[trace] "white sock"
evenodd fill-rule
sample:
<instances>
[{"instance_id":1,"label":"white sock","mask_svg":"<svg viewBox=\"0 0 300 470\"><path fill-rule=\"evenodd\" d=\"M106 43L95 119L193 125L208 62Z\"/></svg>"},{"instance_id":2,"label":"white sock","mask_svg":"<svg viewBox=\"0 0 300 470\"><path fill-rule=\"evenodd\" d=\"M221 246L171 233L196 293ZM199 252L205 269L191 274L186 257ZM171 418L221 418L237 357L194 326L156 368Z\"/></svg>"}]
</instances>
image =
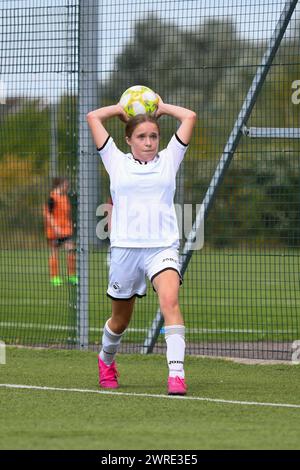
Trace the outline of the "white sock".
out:
<instances>
[{"instance_id":1,"label":"white sock","mask_svg":"<svg viewBox=\"0 0 300 470\"><path fill-rule=\"evenodd\" d=\"M165 338L167 346L167 361L169 369L169 377L179 376L180 378L184 378L184 367L185 345L185 327L182 325L174 325L170 326L165 326Z\"/></svg>"},{"instance_id":2,"label":"white sock","mask_svg":"<svg viewBox=\"0 0 300 470\"><path fill-rule=\"evenodd\" d=\"M102 361L107 365L111 365L114 359L119 347L123 333L119 334L114 333L108 326L108 320L105 325L103 330L102 343L102 348L99 354Z\"/></svg>"}]
</instances>

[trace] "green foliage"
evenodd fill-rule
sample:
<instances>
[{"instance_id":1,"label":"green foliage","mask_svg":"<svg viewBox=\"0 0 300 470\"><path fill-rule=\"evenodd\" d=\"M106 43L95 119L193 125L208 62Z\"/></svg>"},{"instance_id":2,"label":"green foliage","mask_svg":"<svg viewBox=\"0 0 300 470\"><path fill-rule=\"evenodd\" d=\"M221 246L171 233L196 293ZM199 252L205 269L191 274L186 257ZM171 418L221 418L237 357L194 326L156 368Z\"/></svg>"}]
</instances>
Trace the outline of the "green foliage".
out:
<instances>
[{"instance_id":1,"label":"green foliage","mask_svg":"<svg viewBox=\"0 0 300 470\"><path fill-rule=\"evenodd\" d=\"M34 99L22 100L24 99L15 100L2 120L0 132L0 186L2 190L0 196L0 246L30 247L35 245L44 238L43 215L43 206L47 198L51 183L49 174L51 145L56 145L57 150L58 173L69 177L71 181L71 189L76 184L69 175L76 174L77 160L77 124L76 99L73 97L63 96L57 105L49 107L41 100ZM54 120L57 129L56 144L51 139L51 120ZM76 193L72 190L72 205L74 212L74 220L76 220Z\"/></svg>"},{"instance_id":2,"label":"green foliage","mask_svg":"<svg viewBox=\"0 0 300 470\"><path fill-rule=\"evenodd\" d=\"M64 171L68 164L76 164L77 146L77 99L72 96L62 96L57 104L49 106L40 99L21 99L17 100L15 105L10 108L6 115L2 120L0 134L1 138L0 147L0 161L7 155L15 155L19 158L33 160L36 170L46 172L49 167L49 160L51 148L54 144L51 140L51 120L53 120L57 133L57 151L60 170Z\"/></svg>"},{"instance_id":3,"label":"green foliage","mask_svg":"<svg viewBox=\"0 0 300 470\"><path fill-rule=\"evenodd\" d=\"M8 246L15 247L34 246L40 238L43 231L43 205L46 199L46 193L48 185L48 181L41 170L36 168L36 161L32 156L25 158L12 154L7 154L0 162L0 186L2 190L0 196L0 246L4 248Z\"/></svg>"},{"instance_id":4,"label":"green foliage","mask_svg":"<svg viewBox=\"0 0 300 470\"><path fill-rule=\"evenodd\" d=\"M49 111L40 100L24 100L20 99L15 107L12 108L2 123L0 133L1 137L0 150L0 160L7 155L16 155L24 159L33 157L36 169L44 166L46 161L48 160L50 144L50 128Z\"/></svg>"},{"instance_id":5,"label":"green foliage","mask_svg":"<svg viewBox=\"0 0 300 470\"><path fill-rule=\"evenodd\" d=\"M233 24L228 20L219 21L215 20L208 21L194 31L183 30L174 24L165 22L152 15L136 23L133 38L126 45L115 61L115 70L111 75L109 81L102 91L104 96L113 102L119 99L121 92L134 83L152 87L167 101L176 101L187 98L190 102L198 103L210 100L222 77L221 69L234 61L238 50L238 41ZM236 47L231 47L233 42Z\"/></svg>"},{"instance_id":6,"label":"green foliage","mask_svg":"<svg viewBox=\"0 0 300 470\"><path fill-rule=\"evenodd\" d=\"M74 167L75 172L77 165L77 143L78 127L77 120L78 116L77 111L77 96L69 96L63 95L57 105L55 110L57 119L57 130L58 150L60 173L64 173L67 167Z\"/></svg>"},{"instance_id":7,"label":"green foliage","mask_svg":"<svg viewBox=\"0 0 300 470\"><path fill-rule=\"evenodd\" d=\"M184 202L201 203L239 111L265 49L265 44L247 42L240 39L232 22L226 19L211 19L190 30L184 30L173 24L162 21L153 14L136 23L133 37L116 58L115 69L106 85L102 89L102 94L107 102L116 102L123 90L133 84L144 84L159 92L164 100L192 107L198 113L198 124L184 164L185 191ZM300 210L299 167L295 167L299 144L290 142L287 153L284 142L274 143L270 151L270 141L260 141L254 146L252 142L242 142L242 156L235 165L236 156L219 191L206 225L206 237L213 246L233 246L246 240L253 245L268 242L272 245L300 246L299 216ZM300 127L298 108L291 103L291 85L300 72L296 59L297 41L287 40L281 46L251 116L251 125L267 127ZM173 129L162 119L162 147Z\"/></svg>"},{"instance_id":8,"label":"green foliage","mask_svg":"<svg viewBox=\"0 0 300 470\"><path fill-rule=\"evenodd\" d=\"M99 93L102 106L118 101L123 91L134 84L143 84L157 91L165 101L172 102L195 109L198 115L198 123L184 165L184 198L186 202L201 204L234 123L264 52L267 44L242 40L232 21L226 18L209 19L191 29L184 29L152 14L136 22L132 35L116 58L114 69L106 81L99 83ZM246 238L256 244L268 240L275 245L299 246L299 215L300 211L299 180L299 142L260 140L254 143L243 138L214 203L207 225L210 243L217 246L238 245ZM76 188L78 117L76 96L62 96L57 104L51 106L38 99L10 99L6 107L0 109L0 164L12 157L12 163L20 160L29 161L28 188L30 195L36 194L36 212L42 201L41 190L36 183L41 177L46 190L49 172L51 149L54 143L51 137L51 123L57 127L57 150L58 172L70 177L72 189ZM300 68L298 59L299 41L295 32L295 40L288 38L283 41L255 105L248 126L277 127L300 127L299 105L292 104L292 83L300 77ZM14 190L21 200L32 197L27 194L23 183L15 171L15 182L10 176L10 185L15 188L2 193L0 201L0 220L5 220L8 234L13 225L6 218L8 208L15 213L15 218L22 227L17 211L7 202ZM124 131L119 122L109 122L108 129L125 152L128 148L124 141ZM166 144L171 133L176 130L175 122L164 116L161 120L162 147ZM108 178L102 167L100 173L103 194L109 194ZM28 215L28 226L22 228L29 233L33 231L32 217Z\"/></svg>"}]
</instances>

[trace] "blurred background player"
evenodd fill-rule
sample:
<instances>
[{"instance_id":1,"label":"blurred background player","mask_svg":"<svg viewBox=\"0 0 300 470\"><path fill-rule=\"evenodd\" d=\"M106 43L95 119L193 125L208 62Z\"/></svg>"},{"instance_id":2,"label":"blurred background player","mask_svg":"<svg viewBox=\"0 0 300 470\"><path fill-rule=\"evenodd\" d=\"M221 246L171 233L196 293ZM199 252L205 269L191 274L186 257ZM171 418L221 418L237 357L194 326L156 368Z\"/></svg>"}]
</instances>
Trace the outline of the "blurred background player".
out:
<instances>
[{"instance_id":1,"label":"blurred background player","mask_svg":"<svg viewBox=\"0 0 300 470\"><path fill-rule=\"evenodd\" d=\"M49 260L49 264L50 278L51 282L54 286L58 286L62 284L62 279L59 273L59 248L63 248L66 252L68 282L73 285L78 284L78 279L76 275L76 266L75 247L72 239L73 233L73 229L70 200L68 195L69 185L68 179L63 177L57 177L52 179L52 188L47 202L44 206L44 218L46 235L50 249Z\"/></svg>"}]
</instances>

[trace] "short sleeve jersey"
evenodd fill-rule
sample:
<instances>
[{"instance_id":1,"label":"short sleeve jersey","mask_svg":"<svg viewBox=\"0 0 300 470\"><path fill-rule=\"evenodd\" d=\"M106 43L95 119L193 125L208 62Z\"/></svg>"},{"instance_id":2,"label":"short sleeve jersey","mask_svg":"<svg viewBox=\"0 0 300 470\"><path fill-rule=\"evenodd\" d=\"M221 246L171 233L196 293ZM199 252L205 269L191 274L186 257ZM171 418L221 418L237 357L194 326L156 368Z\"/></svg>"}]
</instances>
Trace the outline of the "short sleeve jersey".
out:
<instances>
[{"instance_id":1,"label":"short sleeve jersey","mask_svg":"<svg viewBox=\"0 0 300 470\"><path fill-rule=\"evenodd\" d=\"M53 220L54 225L59 229L59 237L68 237L72 236L73 229L72 225L71 210L71 205L68 196L64 194L59 194L55 191L50 192L51 206L51 213ZM46 235L48 239L53 239L58 238L52 227L47 221L46 215L50 212L48 203L44 207L44 214L46 229Z\"/></svg>"},{"instance_id":2,"label":"short sleeve jersey","mask_svg":"<svg viewBox=\"0 0 300 470\"><path fill-rule=\"evenodd\" d=\"M179 239L179 234L174 203L174 198L176 187L176 174L187 148L175 134L171 139L167 147L163 150L151 161L144 164L135 159L132 154L124 154L116 145L113 139L109 137L102 148L98 150L110 178L110 188L113 205L110 241L112 247L134 247L138 248L147 247L162 247L178 245Z\"/></svg>"}]
</instances>

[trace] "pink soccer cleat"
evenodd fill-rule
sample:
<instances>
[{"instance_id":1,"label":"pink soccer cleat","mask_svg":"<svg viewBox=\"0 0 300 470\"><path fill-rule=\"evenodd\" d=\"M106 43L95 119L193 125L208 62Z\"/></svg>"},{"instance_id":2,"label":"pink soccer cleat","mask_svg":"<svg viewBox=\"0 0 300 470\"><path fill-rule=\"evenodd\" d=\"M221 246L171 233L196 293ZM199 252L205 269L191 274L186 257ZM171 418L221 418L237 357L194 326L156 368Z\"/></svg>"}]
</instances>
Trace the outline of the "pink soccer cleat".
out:
<instances>
[{"instance_id":1,"label":"pink soccer cleat","mask_svg":"<svg viewBox=\"0 0 300 470\"><path fill-rule=\"evenodd\" d=\"M187 390L187 386L185 382L185 379L178 376L174 377L169 377L168 380L168 395L185 395Z\"/></svg>"},{"instance_id":2,"label":"pink soccer cleat","mask_svg":"<svg viewBox=\"0 0 300 470\"><path fill-rule=\"evenodd\" d=\"M98 355L99 380L99 384L101 388L109 388L113 389L118 388L118 382L117 378L119 375L117 370L115 361L110 365L109 366L104 363Z\"/></svg>"}]
</instances>

